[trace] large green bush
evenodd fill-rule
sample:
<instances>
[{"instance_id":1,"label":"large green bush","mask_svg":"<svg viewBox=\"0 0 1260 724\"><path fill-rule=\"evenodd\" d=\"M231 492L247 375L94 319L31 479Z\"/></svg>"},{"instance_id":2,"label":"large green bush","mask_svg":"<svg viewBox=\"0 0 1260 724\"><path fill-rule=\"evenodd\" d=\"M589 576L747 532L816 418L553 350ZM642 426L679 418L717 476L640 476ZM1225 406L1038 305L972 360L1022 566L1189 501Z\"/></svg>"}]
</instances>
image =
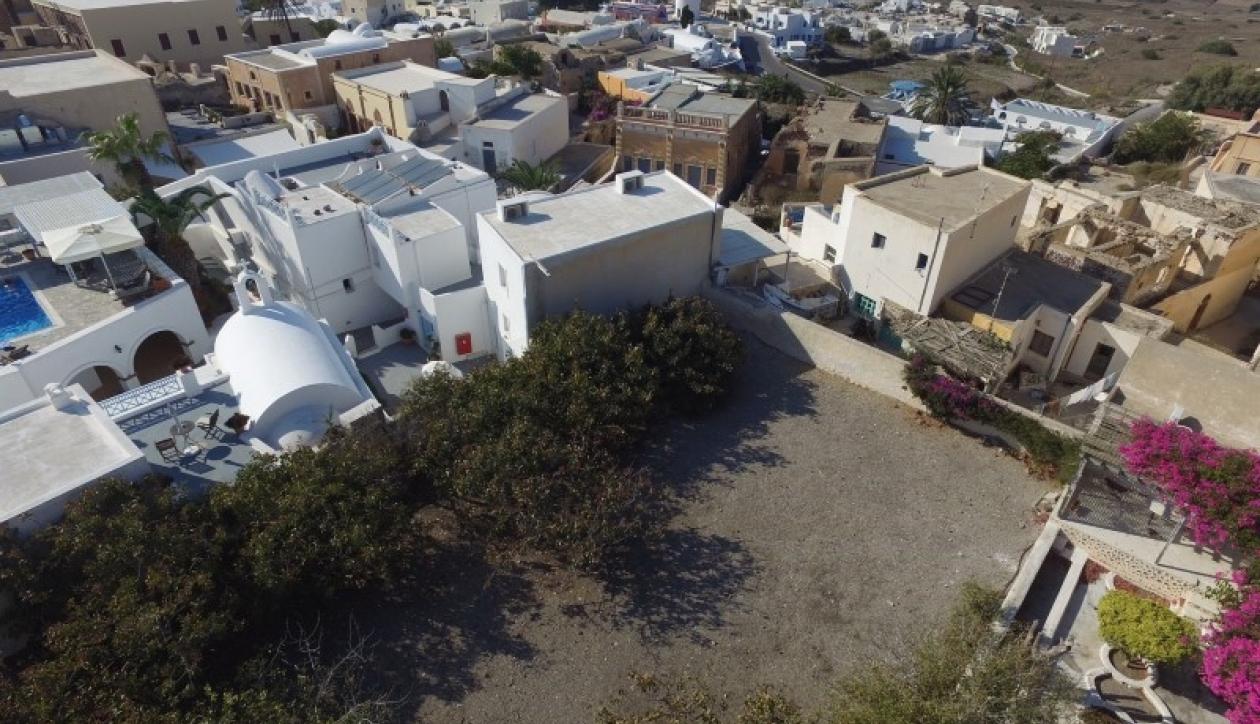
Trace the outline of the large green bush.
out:
<instances>
[{"instance_id":1,"label":"large green bush","mask_svg":"<svg viewBox=\"0 0 1260 724\"><path fill-rule=\"evenodd\" d=\"M1228 108L1249 115L1260 105L1260 74L1250 67L1239 65L1215 65L1195 69L1175 85L1167 100L1168 107L1176 109L1202 111L1210 107Z\"/></svg>"},{"instance_id":2,"label":"large green bush","mask_svg":"<svg viewBox=\"0 0 1260 724\"><path fill-rule=\"evenodd\" d=\"M1206 134L1194 117L1182 113L1168 112L1152 122L1138 125L1126 131L1115 145L1114 158L1117 163L1152 162L1178 163L1184 160L1188 154L1201 148L1206 140Z\"/></svg>"},{"instance_id":3,"label":"large green bush","mask_svg":"<svg viewBox=\"0 0 1260 724\"><path fill-rule=\"evenodd\" d=\"M1160 603L1120 590L1114 590L1107 593L1099 604L1098 613L1100 634L1105 641L1130 655L1152 663L1173 664L1189 658L1197 652L1197 632L1192 622L1177 615Z\"/></svg>"},{"instance_id":4,"label":"large green bush","mask_svg":"<svg viewBox=\"0 0 1260 724\"><path fill-rule=\"evenodd\" d=\"M671 300L664 305L650 307L636 320L640 338L644 346L648 363L659 372L662 401L677 410L689 413L710 410L724 398L731 385L742 356L742 342L725 322L712 304L698 297Z\"/></svg>"}]
</instances>

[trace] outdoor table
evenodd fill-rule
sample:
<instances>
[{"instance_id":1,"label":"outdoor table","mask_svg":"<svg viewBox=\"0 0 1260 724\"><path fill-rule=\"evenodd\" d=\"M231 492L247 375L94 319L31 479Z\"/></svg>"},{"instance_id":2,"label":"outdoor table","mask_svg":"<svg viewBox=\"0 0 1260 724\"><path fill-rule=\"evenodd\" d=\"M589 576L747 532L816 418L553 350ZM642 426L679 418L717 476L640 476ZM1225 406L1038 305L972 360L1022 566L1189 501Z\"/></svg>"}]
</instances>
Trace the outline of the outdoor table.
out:
<instances>
[{"instance_id":1,"label":"outdoor table","mask_svg":"<svg viewBox=\"0 0 1260 724\"><path fill-rule=\"evenodd\" d=\"M195 428L195 424L191 421L182 421L170 427L170 433L172 437L183 437L187 444L189 435Z\"/></svg>"}]
</instances>

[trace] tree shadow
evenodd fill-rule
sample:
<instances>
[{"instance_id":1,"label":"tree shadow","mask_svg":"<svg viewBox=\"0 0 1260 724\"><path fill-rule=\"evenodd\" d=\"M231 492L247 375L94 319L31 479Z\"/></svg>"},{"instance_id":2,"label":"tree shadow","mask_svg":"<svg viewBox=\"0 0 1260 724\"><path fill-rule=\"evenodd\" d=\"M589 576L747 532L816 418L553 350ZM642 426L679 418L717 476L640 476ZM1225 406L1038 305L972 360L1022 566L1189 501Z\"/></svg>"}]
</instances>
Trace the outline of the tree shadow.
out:
<instances>
[{"instance_id":1,"label":"tree shadow","mask_svg":"<svg viewBox=\"0 0 1260 724\"><path fill-rule=\"evenodd\" d=\"M670 492L684 499L694 498L711 484L728 485L728 476L783 464L784 458L767 440L771 424L785 417L815 415L815 383L801 377L810 367L770 348L755 338L744 336L745 357L733 386L730 398L719 408L701 416L671 421L651 438L641 461Z\"/></svg>"},{"instance_id":2,"label":"tree shadow","mask_svg":"<svg viewBox=\"0 0 1260 724\"><path fill-rule=\"evenodd\" d=\"M735 598L757 571L757 564L745 546L738 541L724 536L704 534L691 528L669 530L600 573L609 605L599 605L600 615L616 627L636 630L644 641L653 641L685 632L692 641L704 642L701 629L719 629L737 605ZM564 608L566 616L586 615L585 605L575 604Z\"/></svg>"},{"instance_id":3,"label":"tree shadow","mask_svg":"<svg viewBox=\"0 0 1260 724\"><path fill-rule=\"evenodd\" d=\"M364 607L365 626L380 643L376 656L379 685L405 697L404 713L411 717L428 698L457 702L482 685L474 670L481 660L503 655L525 662L533 661L538 652L529 641L511 631L513 622L536 615L540 606L528 566L487 561L481 549L473 544L445 545L441 551L426 557L429 565L421 566L386 596Z\"/></svg>"}]
</instances>

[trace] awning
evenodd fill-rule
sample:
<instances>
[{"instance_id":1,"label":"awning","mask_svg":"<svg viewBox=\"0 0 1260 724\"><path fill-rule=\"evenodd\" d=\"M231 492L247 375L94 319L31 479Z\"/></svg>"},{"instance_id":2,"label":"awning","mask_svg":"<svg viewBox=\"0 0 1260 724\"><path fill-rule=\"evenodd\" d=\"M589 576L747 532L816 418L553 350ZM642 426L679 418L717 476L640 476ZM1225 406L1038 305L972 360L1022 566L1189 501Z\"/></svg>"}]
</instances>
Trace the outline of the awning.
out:
<instances>
[{"instance_id":1,"label":"awning","mask_svg":"<svg viewBox=\"0 0 1260 724\"><path fill-rule=\"evenodd\" d=\"M142 246L145 240L128 217L118 216L96 222L48 231L42 236L53 263L68 264Z\"/></svg>"}]
</instances>

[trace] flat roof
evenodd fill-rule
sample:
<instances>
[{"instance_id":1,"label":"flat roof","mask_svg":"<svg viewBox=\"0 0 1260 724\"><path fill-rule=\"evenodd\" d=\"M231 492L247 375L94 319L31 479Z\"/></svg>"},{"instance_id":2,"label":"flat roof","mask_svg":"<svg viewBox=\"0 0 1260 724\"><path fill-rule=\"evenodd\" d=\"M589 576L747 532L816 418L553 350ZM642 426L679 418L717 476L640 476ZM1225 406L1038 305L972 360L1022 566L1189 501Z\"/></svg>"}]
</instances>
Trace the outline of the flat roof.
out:
<instances>
[{"instance_id":1,"label":"flat roof","mask_svg":"<svg viewBox=\"0 0 1260 724\"><path fill-rule=\"evenodd\" d=\"M409 239L415 240L439 232L461 227L460 222L452 214L424 200L419 204L386 216L390 224L396 231Z\"/></svg>"},{"instance_id":2,"label":"flat roof","mask_svg":"<svg viewBox=\"0 0 1260 724\"><path fill-rule=\"evenodd\" d=\"M7 521L51 499L102 477L113 474L143 456L79 385L66 388L74 396L66 410L57 410L45 396L0 414L0 458L5 461L0 487L0 521Z\"/></svg>"},{"instance_id":3,"label":"flat roof","mask_svg":"<svg viewBox=\"0 0 1260 724\"><path fill-rule=\"evenodd\" d=\"M14 213L15 208L24 204L50 198L63 196L93 189L103 189L103 184L89 172L83 171L67 175L11 186L0 186L0 216Z\"/></svg>"},{"instance_id":4,"label":"flat roof","mask_svg":"<svg viewBox=\"0 0 1260 724\"><path fill-rule=\"evenodd\" d=\"M516 127L535 114L552 107L561 104L568 105L563 98L542 93L535 93L522 96L498 107L471 125L478 127L509 130Z\"/></svg>"},{"instance_id":5,"label":"flat roof","mask_svg":"<svg viewBox=\"0 0 1260 724\"><path fill-rule=\"evenodd\" d=\"M270 131L204 142L189 146L185 150L195 156L204 166L209 167L301 148L286 129L282 127Z\"/></svg>"},{"instance_id":6,"label":"flat roof","mask_svg":"<svg viewBox=\"0 0 1260 724\"><path fill-rule=\"evenodd\" d=\"M437 82L464 81L464 77L446 71L417 64L403 63L379 65L353 71L333 73L337 78L393 95L431 88ZM477 83L485 81L481 79L473 81Z\"/></svg>"},{"instance_id":7,"label":"flat roof","mask_svg":"<svg viewBox=\"0 0 1260 724\"><path fill-rule=\"evenodd\" d=\"M114 199L102 188L97 187L62 195L47 197L40 200L26 203L16 207L14 212L24 229L42 243L42 233L52 230L66 228L79 224L87 224L121 216L129 216L127 209L119 202Z\"/></svg>"},{"instance_id":8,"label":"flat roof","mask_svg":"<svg viewBox=\"0 0 1260 724\"><path fill-rule=\"evenodd\" d=\"M1044 304L1066 314L1076 314L1102 287L1104 282L1017 249L1012 249L952 293L950 297L953 301L999 320L1011 321L1025 318L1038 307Z\"/></svg>"},{"instance_id":9,"label":"flat roof","mask_svg":"<svg viewBox=\"0 0 1260 724\"><path fill-rule=\"evenodd\" d=\"M1028 182L984 167L970 166L954 169L922 166L851 185L866 198L886 208L900 213L921 223L934 226L943 221L944 229L954 229L1022 192L1029 186Z\"/></svg>"},{"instance_id":10,"label":"flat roof","mask_svg":"<svg viewBox=\"0 0 1260 724\"><path fill-rule=\"evenodd\" d=\"M754 224L747 216L732 208L726 208L723 212L719 261L721 265L729 267L785 253L788 249L787 245L777 237Z\"/></svg>"},{"instance_id":11,"label":"flat roof","mask_svg":"<svg viewBox=\"0 0 1260 724\"><path fill-rule=\"evenodd\" d=\"M481 212L481 217L524 259L542 260L617 238L641 232L712 211L715 203L666 170L643 174L643 188L627 193L619 193L614 182L529 201L529 211L526 218L501 222L496 210Z\"/></svg>"},{"instance_id":12,"label":"flat roof","mask_svg":"<svg viewBox=\"0 0 1260 724\"><path fill-rule=\"evenodd\" d=\"M273 52L273 49L269 48L264 50L235 54L231 54L225 57L252 64L274 71L280 71L312 65L314 61L304 62L286 54Z\"/></svg>"},{"instance_id":13,"label":"flat roof","mask_svg":"<svg viewBox=\"0 0 1260 724\"><path fill-rule=\"evenodd\" d=\"M209 4L214 4L217 0L32 0L33 3L75 10L84 10L162 4L193 3L203 2Z\"/></svg>"},{"instance_id":14,"label":"flat roof","mask_svg":"<svg viewBox=\"0 0 1260 724\"><path fill-rule=\"evenodd\" d=\"M46 55L27 56L0 62L0 87L16 97L36 96L51 93L75 90L138 80L149 80L147 74L124 62L95 51L85 51L76 53L57 53Z\"/></svg>"}]
</instances>

